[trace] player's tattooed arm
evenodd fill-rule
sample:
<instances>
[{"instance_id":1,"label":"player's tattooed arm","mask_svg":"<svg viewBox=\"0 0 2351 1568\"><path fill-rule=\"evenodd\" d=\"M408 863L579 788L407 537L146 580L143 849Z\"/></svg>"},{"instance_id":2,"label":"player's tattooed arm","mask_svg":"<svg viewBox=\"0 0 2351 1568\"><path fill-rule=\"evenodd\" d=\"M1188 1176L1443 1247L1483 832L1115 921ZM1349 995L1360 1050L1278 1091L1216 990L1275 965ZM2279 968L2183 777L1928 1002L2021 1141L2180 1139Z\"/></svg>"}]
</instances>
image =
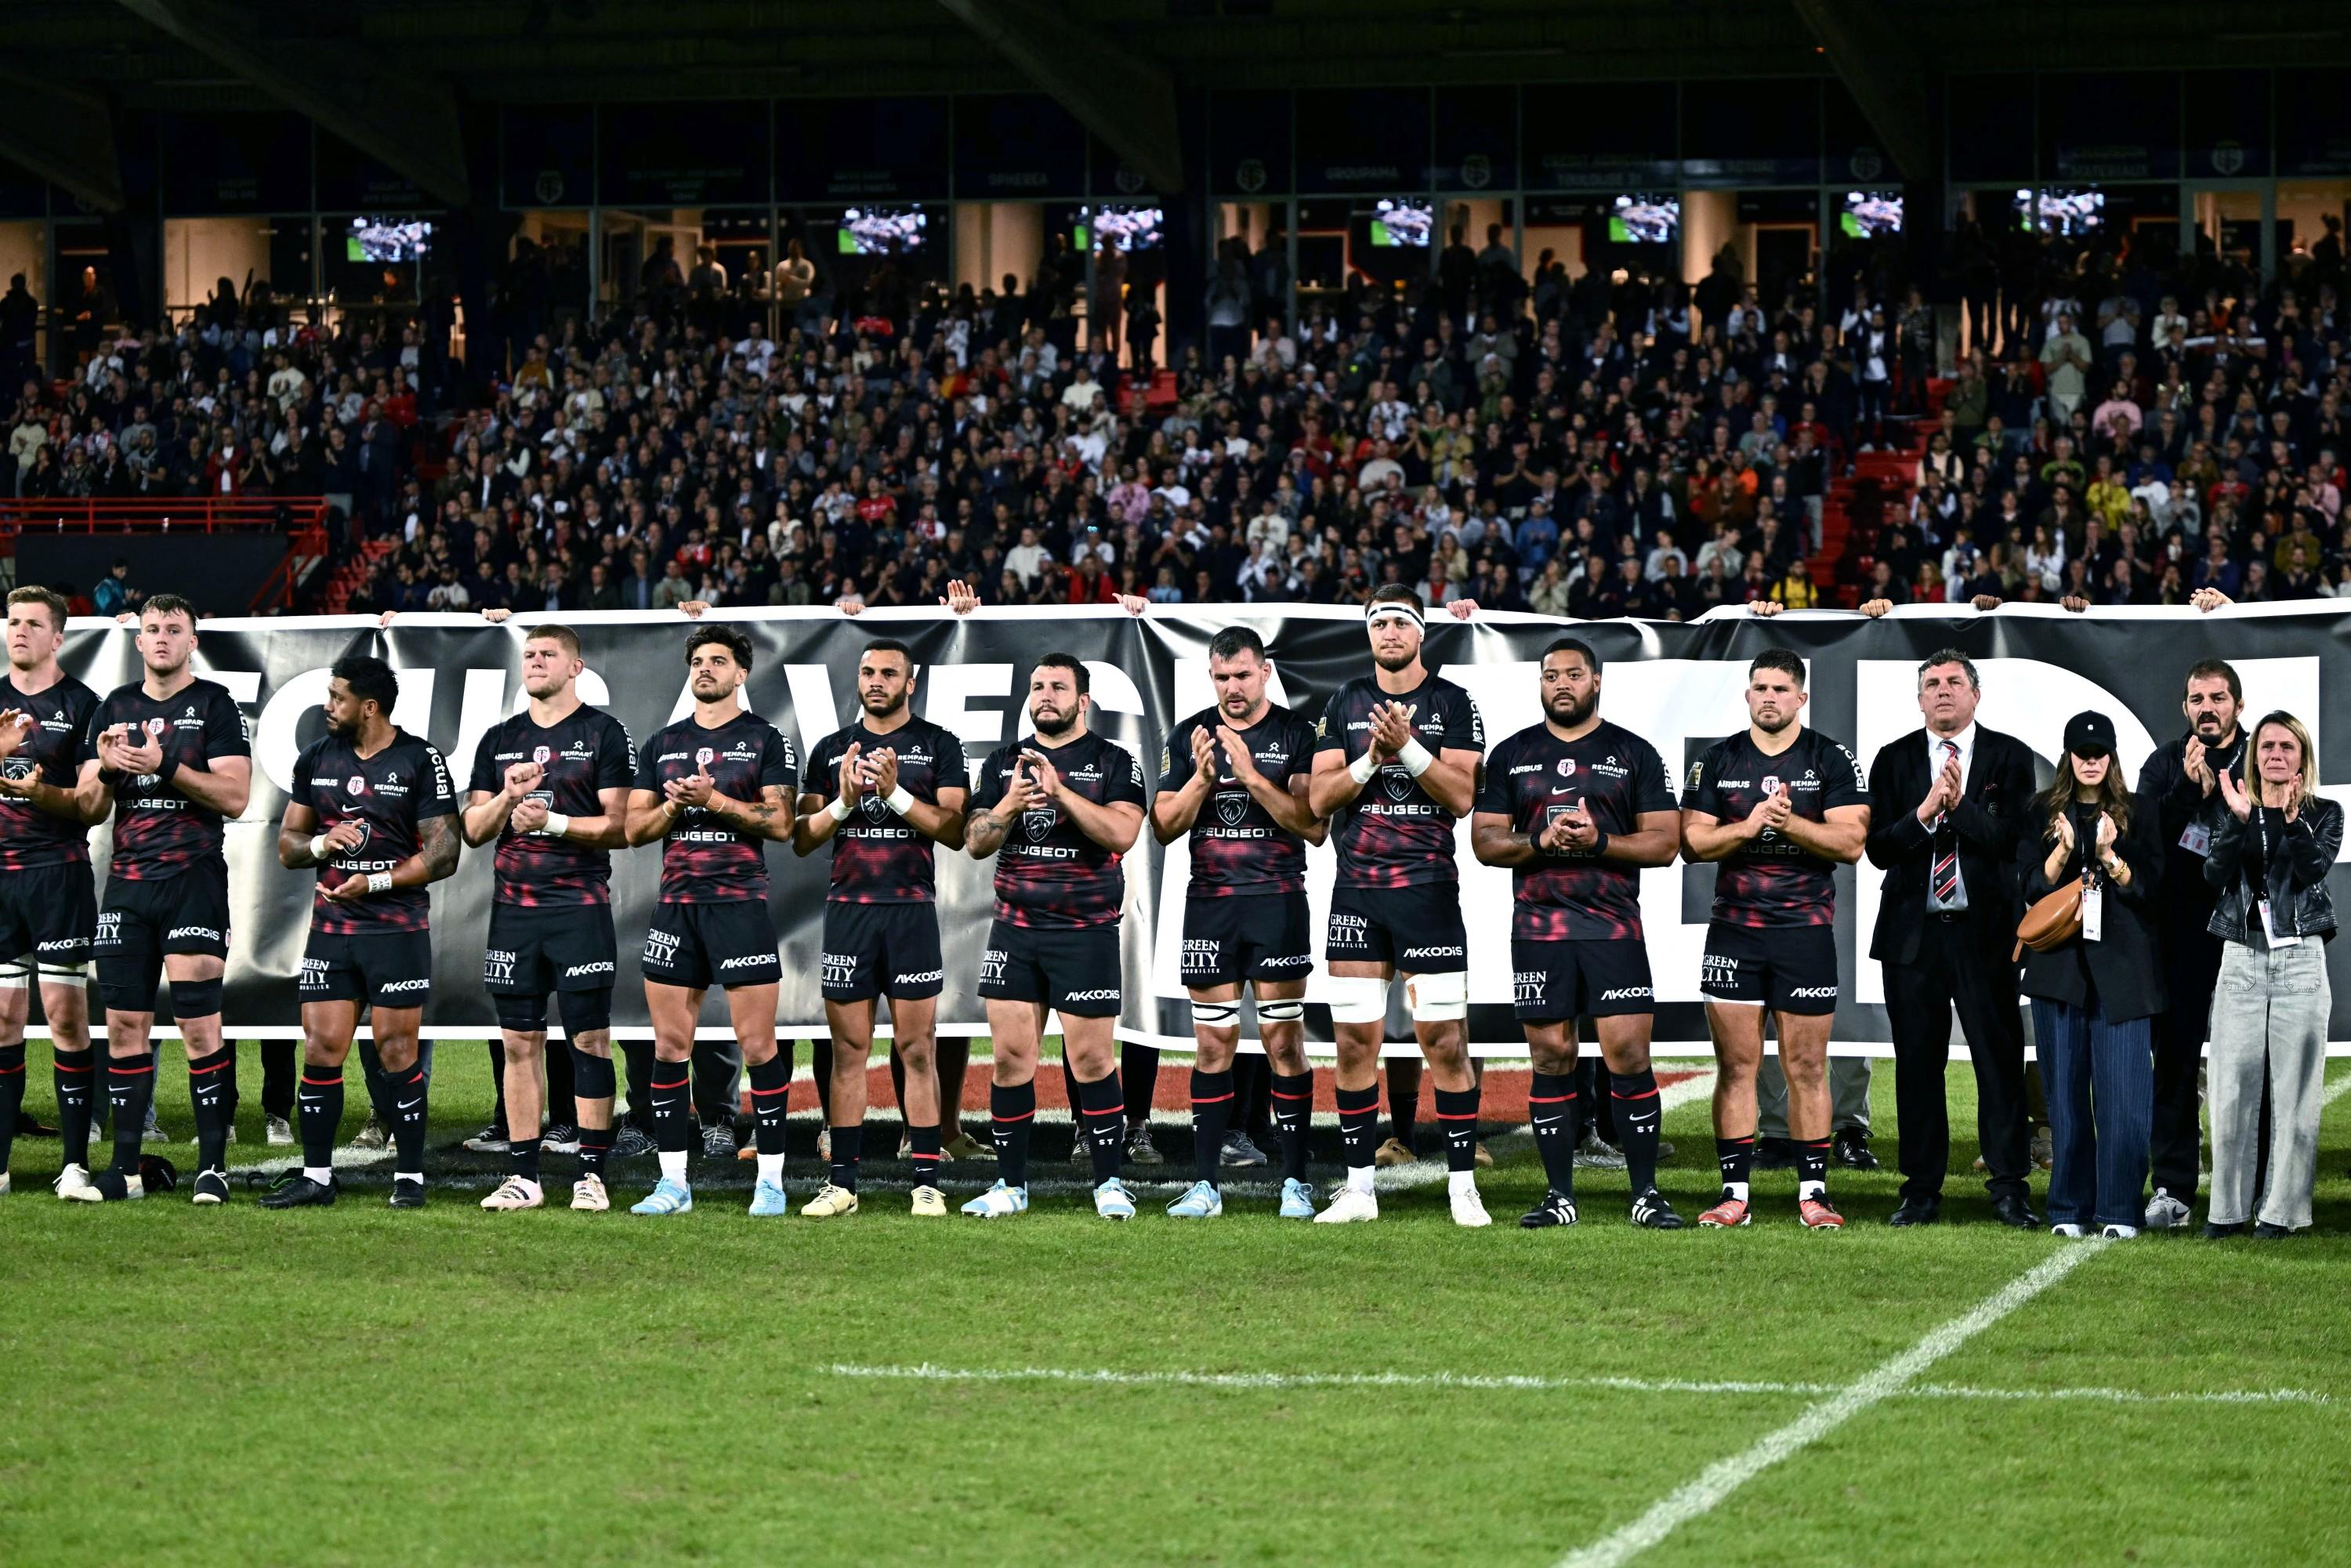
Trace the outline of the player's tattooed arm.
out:
<instances>
[{"instance_id":1,"label":"player's tattooed arm","mask_svg":"<svg viewBox=\"0 0 2351 1568\"><path fill-rule=\"evenodd\" d=\"M1499 867L1516 867L1537 858L1541 852L1531 836L1516 831L1506 813L1479 811L1473 814L1471 832L1472 851L1479 863Z\"/></svg>"},{"instance_id":2,"label":"player's tattooed arm","mask_svg":"<svg viewBox=\"0 0 2351 1568\"><path fill-rule=\"evenodd\" d=\"M1043 799L1042 791L1025 762L1016 764L1001 796L993 805L970 815L965 824L965 847L975 859L986 859L1002 847L1011 825L1024 812Z\"/></svg>"},{"instance_id":3,"label":"player's tattooed arm","mask_svg":"<svg viewBox=\"0 0 2351 1568\"><path fill-rule=\"evenodd\" d=\"M452 815L426 818L420 823L420 852L394 869L395 885L417 885L445 879L456 872L463 842ZM399 882L400 872L412 864L418 865L423 874L413 883L403 884Z\"/></svg>"},{"instance_id":4,"label":"player's tattooed arm","mask_svg":"<svg viewBox=\"0 0 2351 1568\"><path fill-rule=\"evenodd\" d=\"M796 815L790 796L782 786L761 786L761 796L758 801L743 801L714 791L700 802L704 809L739 831L774 841L792 842Z\"/></svg>"}]
</instances>

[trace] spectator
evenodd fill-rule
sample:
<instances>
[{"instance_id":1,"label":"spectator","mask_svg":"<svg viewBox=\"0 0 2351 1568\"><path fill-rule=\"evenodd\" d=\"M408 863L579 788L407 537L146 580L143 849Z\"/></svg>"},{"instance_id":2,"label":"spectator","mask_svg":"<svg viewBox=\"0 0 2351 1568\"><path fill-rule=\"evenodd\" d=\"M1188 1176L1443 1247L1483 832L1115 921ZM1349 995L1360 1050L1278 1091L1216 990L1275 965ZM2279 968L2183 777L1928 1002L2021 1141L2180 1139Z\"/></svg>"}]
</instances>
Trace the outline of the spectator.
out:
<instances>
[{"instance_id":1,"label":"spectator","mask_svg":"<svg viewBox=\"0 0 2351 1568\"><path fill-rule=\"evenodd\" d=\"M144 598L143 592L131 585L130 579L131 565L128 559L118 557L112 563L107 575L101 578L93 591L92 601L96 614L113 617L136 610Z\"/></svg>"}]
</instances>

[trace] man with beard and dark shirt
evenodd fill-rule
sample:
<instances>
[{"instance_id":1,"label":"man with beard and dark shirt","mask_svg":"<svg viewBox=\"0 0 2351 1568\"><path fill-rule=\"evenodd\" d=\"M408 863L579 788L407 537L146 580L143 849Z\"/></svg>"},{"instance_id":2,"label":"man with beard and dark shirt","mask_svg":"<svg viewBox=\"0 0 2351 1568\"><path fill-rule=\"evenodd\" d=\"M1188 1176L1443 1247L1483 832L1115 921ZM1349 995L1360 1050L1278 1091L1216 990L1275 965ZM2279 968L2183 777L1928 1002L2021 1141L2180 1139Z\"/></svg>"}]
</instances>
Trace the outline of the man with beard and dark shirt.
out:
<instances>
[{"instance_id":1,"label":"man with beard and dark shirt","mask_svg":"<svg viewBox=\"0 0 2351 1568\"><path fill-rule=\"evenodd\" d=\"M1750 1224L1749 1183L1757 1119L1756 1076L1761 1058L1763 1009L1771 1009L1789 1090L1789 1128L1799 1155L1799 1217L1811 1228L1839 1228L1844 1222L1824 1192L1831 1113L1826 1077L1827 1045L1840 983L1834 933L1834 865L1858 861L1865 846L1870 815L1866 780L1850 750L1797 722L1807 699L1803 662L1790 651L1771 648L1751 661L1745 696L1751 721L1747 730L1718 743L1692 764L1683 803L1682 842L1689 861L1720 862L1700 978L1719 1071L1712 1105L1723 1196L1698 1218L1705 1228Z\"/></svg>"},{"instance_id":2,"label":"man with beard and dark shirt","mask_svg":"<svg viewBox=\"0 0 2351 1568\"><path fill-rule=\"evenodd\" d=\"M1419 1047L1435 1080L1436 1111L1447 1135L1450 1207L1456 1223L1479 1228L1491 1223L1474 1184L1479 1091L1467 1046L1467 945L1454 844L1456 821L1470 813L1485 742L1481 718L1465 689L1427 671L1422 660L1425 610L1413 589L1384 583L1366 604L1366 626L1375 673L1349 681L1330 700L1320 724L1308 803L1317 816L1330 818L1338 866L1325 932L1337 1058L1336 1089L1348 1177L1315 1223L1369 1222L1379 1216L1373 1186L1379 1067L1390 981L1402 973Z\"/></svg>"},{"instance_id":3,"label":"man with beard and dark shirt","mask_svg":"<svg viewBox=\"0 0 2351 1568\"><path fill-rule=\"evenodd\" d=\"M935 900L935 843L963 848L967 769L956 735L914 715L912 706L917 677L910 649L896 639L878 639L862 650L857 669L860 717L814 747L804 778L791 841L801 855L831 843L831 868L820 947L821 986L831 1045L828 1181L801 1213L821 1218L854 1213L877 997L889 998L893 1058L904 1070L899 1092L915 1184L911 1212L923 1217L945 1217L946 1202L938 1186L943 1124L954 1124L960 1103L968 1042L956 1040L950 1070L944 1069L935 1034L936 999L944 988L944 963Z\"/></svg>"},{"instance_id":4,"label":"man with beard and dark shirt","mask_svg":"<svg viewBox=\"0 0 2351 1568\"><path fill-rule=\"evenodd\" d=\"M398 679L379 658L352 654L333 664L324 707L329 731L298 756L277 839L278 860L287 869L318 868L310 936L302 962L299 985L305 1040L298 1103L302 1172L261 1200L270 1209L331 1205L340 1194L330 1159L343 1109L343 1065L355 1040L360 1006L368 1006L374 1051L385 1076L396 1150L390 1207L409 1209L424 1207L423 1159L427 1122L427 1076L417 1056L421 1017L433 986L428 886L456 870L461 842L450 821L458 808L444 758L431 744L395 727L388 716L398 699Z\"/></svg>"},{"instance_id":5,"label":"man with beard and dark shirt","mask_svg":"<svg viewBox=\"0 0 2351 1568\"><path fill-rule=\"evenodd\" d=\"M1305 888L1306 844L1322 842L1327 830L1307 803L1315 743L1314 728L1295 712L1266 697L1273 668L1257 632L1234 626L1211 639L1207 664L1217 703L1175 726L1163 754L1158 791L1151 810L1155 836L1164 844L1187 835L1190 866L1181 951L1197 1049L1191 1081L1196 1181L1166 1211L1176 1218L1208 1218L1223 1212L1217 1176L1235 1103L1241 986L1252 988L1263 1048L1271 1070L1270 1097L1283 1159L1280 1217L1311 1219L1316 1210L1305 1176L1314 1077L1303 1047L1303 998L1312 959L1310 914Z\"/></svg>"},{"instance_id":6,"label":"man with beard and dark shirt","mask_svg":"<svg viewBox=\"0 0 2351 1568\"><path fill-rule=\"evenodd\" d=\"M772 725L743 707L739 693L751 671L754 653L749 638L728 625L704 625L689 635L685 653L695 712L654 735L642 750L626 811L626 837L632 846L664 840L661 885L642 961L647 1006L655 1032L655 1065L649 1092L662 1176L653 1192L631 1210L641 1215L682 1215L694 1207L686 1172L694 1124L690 1089L695 1027L705 990L715 981L726 989L731 1027L743 1053L755 1113L758 1173L749 1214L765 1218L789 1213L783 1185L789 1062L778 1051L774 1025L781 964L768 906L765 842L791 839L799 768L793 747Z\"/></svg>"},{"instance_id":7,"label":"man with beard and dark shirt","mask_svg":"<svg viewBox=\"0 0 2351 1568\"><path fill-rule=\"evenodd\" d=\"M977 775L965 844L976 860L997 855L995 915L983 952L977 989L987 1007L994 1062L990 1111L1000 1173L994 1186L963 1207L964 1214L994 1219L1027 1211L1027 1157L1036 1107L1034 1075L1048 1008L1058 1014L1095 1180L1095 1211L1104 1219L1129 1220L1135 1206L1121 1177L1124 1106L1113 1028L1123 1000L1120 930L1125 887L1122 861L1139 837L1145 801L1141 767L1130 752L1088 727L1090 674L1076 657L1054 652L1037 661L1028 691L1034 745L1015 741L989 753Z\"/></svg>"},{"instance_id":8,"label":"man with beard and dark shirt","mask_svg":"<svg viewBox=\"0 0 2351 1568\"><path fill-rule=\"evenodd\" d=\"M2214 659L2199 662L2188 671L2182 706L2190 731L2157 750L2143 764L2137 789L2157 810L2167 857L2157 932L2169 1006L2155 1019L2151 1178L2154 1191L2143 1216L2147 1229L2176 1228L2189 1224L2199 1176L2200 1146L2199 1077L2224 942L2206 931L2218 894L2203 874L2213 837L2230 811L2215 783L2221 774L2241 773L2244 763L2241 681L2231 664Z\"/></svg>"},{"instance_id":9,"label":"man with beard and dark shirt","mask_svg":"<svg viewBox=\"0 0 2351 1568\"><path fill-rule=\"evenodd\" d=\"M1512 956L1514 1002L1531 1055L1531 1121L1550 1185L1544 1199L1520 1220L1528 1228L1573 1225L1578 1018L1593 1017L1631 1183L1631 1220L1643 1228L1671 1231L1684 1223L1655 1186L1662 1107L1648 1051L1654 1022L1654 992L1639 906L1641 871L1671 864L1678 852L1679 817L1674 788L1659 753L1642 737L1598 716L1603 677L1598 654L1580 639L1562 636L1544 650L1539 680L1544 719L1499 744L1489 755L1472 821L1472 849L1481 862L1513 869Z\"/></svg>"},{"instance_id":10,"label":"man with beard and dark shirt","mask_svg":"<svg viewBox=\"0 0 2351 1568\"><path fill-rule=\"evenodd\" d=\"M138 1146L153 1093L155 1063L151 1040L159 978L170 977L173 1014L188 1056L200 1148L194 1201L209 1205L226 1201L225 1148L230 1130L232 1050L221 1038L220 1007L231 919L223 826L248 802L251 780L250 739L243 716L225 686L194 675L192 666L197 634L194 607L180 595L158 593L142 606L137 636L143 677L113 692L90 713L89 750L78 788L91 812L115 811L113 852L92 946L109 1033L108 1091L115 1134L114 1166L60 1196L90 1202L141 1197Z\"/></svg>"},{"instance_id":11,"label":"man with beard and dark shirt","mask_svg":"<svg viewBox=\"0 0 2351 1568\"><path fill-rule=\"evenodd\" d=\"M542 623L525 634L521 679L528 707L485 731L475 755L461 832L471 847L496 841L494 902L484 955L484 985L497 1010L502 1041L495 1048L511 1175L482 1205L496 1211L541 1207L539 1063L547 1062L551 1100L568 1081L579 1162L570 1207L591 1213L610 1208L603 1171L612 1145L615 1082L610 1030L618 949L609 888L611 850L624 848L627 800L634 771L631 739L621 722L581 701L576 685L584 668L578 635L568 627ZM546 1052L549 993L560 1006L567 1047L559 1057Z\"/></svg>"},{"instance_id":12,"label":"man with beard and dark shirt","mask_svg":"<svg viewBox=\"0 0 2351 1568\"><path fill-rule=\"evenodd\" d=\"M61 672L57 660L68 621L68 602L51 589L27 586L9 592L6 602L7 683L0 691L0 1195L8 1191L8 1163L26 1085L26 1033L31 988L37 983L53 1050L61 1115L68 1138L58 1190L88 1181L91 1065L85 977L98 911L87 836L97 821L94 792L79 789L82 765L91 758L89 719L99 700L89 687Z\"/></svg>"}]
</instances>

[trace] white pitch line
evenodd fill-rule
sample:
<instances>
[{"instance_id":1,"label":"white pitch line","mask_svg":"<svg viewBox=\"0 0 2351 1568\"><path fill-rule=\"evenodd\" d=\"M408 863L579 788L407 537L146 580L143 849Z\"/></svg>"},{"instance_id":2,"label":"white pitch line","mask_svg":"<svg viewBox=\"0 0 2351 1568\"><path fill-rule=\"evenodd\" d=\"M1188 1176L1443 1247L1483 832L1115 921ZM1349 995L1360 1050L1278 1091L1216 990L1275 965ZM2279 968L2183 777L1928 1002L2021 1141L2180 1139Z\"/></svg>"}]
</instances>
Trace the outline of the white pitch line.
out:
<instances>
[{"instance_id":1,"label":"white pitch line","mask_svg":"<svg viewBox=\"0 0 2351 1568\"><path fill-rule=\"evenodd\" d=\"M1495 1392L1611 1391L1661 1395L1820 1396L1843 1393L1843 1385L1808 1383L1452 1373L1295 1374L1263 1372L1218 1373L1030 1367L975 1369L945 1367L927 1363L910 1365L828 1364L818 1369L828 1375L858 1379L989 1383L1042 1382L1109 1386L1170 1386L1249 1389L1413 1387ZM1895 1391L1893 1397L2032 1402L2334 1406L2335 1397L2314 1390L2288 1389L2159 1393L2105 1387L2011 1389L1914 1384Z\"/></svg>"},{"instance_id":2,"label":"white pitch line","mask_svg":"<svg viewBox=\"0 0 2351 1568\"><path fill-rule=\"evenodd\" d=\"M2026 1303L2112 1244L2097 1239L2066 1245L1964 1314L1942 1323L1908 1347L1739 1453L1719 1461L1653 1505L1639 1519L1561 1559L1559 1568L1615 1568L1666 1540L1678 1527L1710 1511L1757 1474L1797 1454L1860 1413L1905 1390L1921 1373Z\"/></svg>"}]
</instances>

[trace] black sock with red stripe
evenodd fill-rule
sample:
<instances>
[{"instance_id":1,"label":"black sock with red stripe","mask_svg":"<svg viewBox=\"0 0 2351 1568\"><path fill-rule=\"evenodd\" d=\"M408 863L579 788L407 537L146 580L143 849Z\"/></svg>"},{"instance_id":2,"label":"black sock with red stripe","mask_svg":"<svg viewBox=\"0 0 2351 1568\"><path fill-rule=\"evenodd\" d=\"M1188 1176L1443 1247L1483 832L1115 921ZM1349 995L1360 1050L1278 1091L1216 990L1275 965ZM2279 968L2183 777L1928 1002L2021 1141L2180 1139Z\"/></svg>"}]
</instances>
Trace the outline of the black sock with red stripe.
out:
<instances>
[{"instance_id":1,"label":"black sock with red stripe","mask_svg":"<svg viewBox=\"0 0 2351 1568\"><path fill-rule=\"evenodd\" d=\"M692 1105L690 1061L655 1061L649 1075L647 1096L651 1106L652 1132L658 1150L665 1154L684 1154L690 1150L696 1124Z\"/></svg>"},{"instance_id":2,"label":"black sock with red stripe","mask_svg":"<svg viewBox=\"0 0 2351 1568\"><path fill-rule=\"evenodd\" d=\"M1204 1072L1195 1068L1190 1076L1196 1179L1217 1185L1222 1150L1235 1099L1235 1076L1230 1068L1221 1072Z\"/></svg>"},{"instance_id":3,"label":"black sock with red stripe","mask_svg":"<svg viewBox=\"0 0 2351 1568\"><path fill-rule=\"evenodd\" d=\"M11 1046L0 1046L0 1173L7 1170L16 1129L25 1092L26 1070L26 1047L20 1043Z\"/></svg>"},{"instance_id":4,"label":"black sock with red stripe","mask_svg":"<svg viewBox=\"0 0 2351 1568\"><path fill-rule=\"evenodd\" d=\"M1716 1145L1721 1180L1726 1187L1737 1189L1732 1195L1743 1200L1748 1194L1755 1141L1753 1134L1739 1138L1717 1138Z\"/></svg>"},{"instance_id":5,"label":"black sock with red stripe","mask_svg":"<svg viewBox=\"0 0 2351 1568\"><path fill-rule=\"evenodd\" d=\"M297 1111L306 1170L330 1170L331 1155L344 1111L345 1090L342 1068L304 1063L298 1078Z\"/></svg>"},{"instance_id":6,"label":"black sock with red stripe","mask_svg":"<svg viewBox=\"0 0 2351 1568\"><path fill-rule=\"evenodd\" d=\"M127 1176L137 1173L146 1117L152 1100L155 1073L155 1055L152 1050L131 1056L110 1056L108 1063L110 1111L113 1121L113 1171Z\"/></svg>"},{"instance_id":7,"label":"black sock with red stripe","mask_svg":"<svg viewBox=\"0 0 2351 1568\"><path fill-rule=\"evenodd\" d=\"M857 1190L859 1167L862 1152L862 1124L831 1127L829 1181L834 1186L852 1193Z\"/></svg>"},{"instance_id":8,"label":"black sock with red stripe","mask_svg":"<svg viewBox=\"0 0 2351 1568\"><path fill-rule=\"evenodd\" d=\"M786 1151L787 1112L791 1071L789 1060L780 1050L765 1061L746 1066L754 1115L754 1137L758 1154L781 1156ZM833 1132L834 1162L841 1161L840 1129ZM853 1191L855 1154L853 1146L850 1157L852 1178L846 1185Z\"/></svg>"},{"instance_id":9,"label":"black sock with red stripe","mask_svg":"<svg viewBox=\"0 0 2351 1568\"><path fill-rule=\"evenodd\" d=\"M1631 1191L1636 1197L1655 1186L1661 1124L1661 1103L1654 1071L1646 1069L1633 1075L1610 1074L1610 1090L1620 1142L1626 1159Z\"/></svg>"},{"instance_id":10,"label":"black sock with red stripe","mask_svg":"<svg viewBox=\"0 0 2351 1568\"><path fill-rule=\"evenodd\" d=\"M1352 1172L1370 1169L1374 1166L1376 1148L1379 1092L1376 1082L1360 1089L1350 1089L1342 1084L1336 1088L1336 1100L1345 1166Z\"/></svg>"},{"instance_id":11,"label":"black sock with red stripe","mask_svg":"<svg viewBox=\"0 0 2351 1568\"><path fill-rule=\"evenodd\" d=\"M1034 1123L1037 1103L1034 1081L1012 1086L992 1084L990 1093L991 1132L997 1153L999 1178L1011 1187L1026 1187L1030 1134Z\"/></svg>"},{"instance_id":12,"label":"black sock with red stripe","mask_svg":"<svg viewBox=\"0 0 2351 1568\"><path fill-rule=\"evenodd\" d=\"M78 1051L53 1051L53 1077L57 1093L64 1164L89 1167L92 1103L93 1051L87 1049Z\"/></svg>"},{"instance_id":13,"label":"black sock with red stripe","mask_svg":"<svg viewBox=\"0 0 2351 1568\"><path fill-rule=\"evenodd\" d=\"M190 1093L197 1134L199 1171L225 1169L225 1152L233 1111L235 1047L225 1043L221 1049L205 1057L191 1060L188 1065Z\"/></svg>"},{"instance_id":14,"label":"black sock with red stripe","mask_svg":"<svg viewBox=\"0 0 2351 1568\"><path fill-rule=\"evenodd\" d=\"M1447 1091L1439 1088L1435 1091L1435 1110L1447 1141L1447 1157L1448 1173L1474 1172L1480 1090L1474 1081L1467 1091Z\"/></svg>"},{"instance_id":15,"label":"black sock with red stripe","mask_svg":"<svg viewBox=\"0 0 2351 1568\"><path fill-rule=\"evenodd\" d=\"M422 1175L428 1119L427 1080L421 1060L404 1071L386 1073L387 1093L393 1109L392 1133L395 1148L395 1174ZM535 1134L528 1141L534 1153L539 1143Z\"/></svg>"},{"instance_id":16,"label":"black sock with red stripe","mask_svg":"<svg viewBox=\"0 0 2351 1568\"><path fill-rule=\"evenodd\" d=\"M1832 1145L1829 1139L1792 1141L1799 1169L1799 1197L1825 1197L1825 1175Z\"/></svg>"},{"instance_id":17,"label":"black sock with red stripe","mask_svg":"<svg viewBox=\"0 0 2351 1568\"><path fill-rule=\"evenodd\" d=\"M601 1178L613 1137L613 1128L594 1128L582 1126L579 1131L578 1164L580 1176L583 1178L591 1176Z\"/></svg>"},{"instance_id":18,"label":"black sock with red stripe","mask_svg":"<svg viewBox=\"0 0 2351 1568\"><path fill-rule=\"evenodd\" d=\"M1551 1190L1562 1197L1573 1198L1577 1106L1576 1080L1573 1073L1553 1074L1538 1071L1531 1073L1529 1098L1531 1130L1543 1165Z\"/></svg>"},{"instance_id":19,"label":"black sock with red stripe","mask_svg":"<svg viewBox=\"0 0 2351 1568\"><path fill-rule=\"evenodd\" d=\"M1295 1076L1274 1074L1270 1089L1271 1113L1280 1145L1285 1179L1305 1180L1315 1080L1311 1069L1305 1073Z\"/></svg>"},{"instance_id":20,"label":"black sock with red stripe","mask_svg":"<svg viewBox=\"0 0 2351 1568\"><path fill-rule=\"evenodd\" d=\"M907 1130L914 1182L916 1186L936 1188L938 1174L942 1160L942 1131L939 1124L920 1125L909 1124Z\"/></svg>"},{"instance_id":21,"label":"black sock with red stripe","mask_svg":"<svg viewBox=\"0 0 2351 1568\"><path fill-rule=\"evenodd\" d=\"M1088 1147L1096 1186L1120 1176L1123 1159L1125 1106L1121 1076L1115 1069L1101 1080L1078 1082L1079 1105L1088 1134Z\"/></svg>"}]
</instances>

